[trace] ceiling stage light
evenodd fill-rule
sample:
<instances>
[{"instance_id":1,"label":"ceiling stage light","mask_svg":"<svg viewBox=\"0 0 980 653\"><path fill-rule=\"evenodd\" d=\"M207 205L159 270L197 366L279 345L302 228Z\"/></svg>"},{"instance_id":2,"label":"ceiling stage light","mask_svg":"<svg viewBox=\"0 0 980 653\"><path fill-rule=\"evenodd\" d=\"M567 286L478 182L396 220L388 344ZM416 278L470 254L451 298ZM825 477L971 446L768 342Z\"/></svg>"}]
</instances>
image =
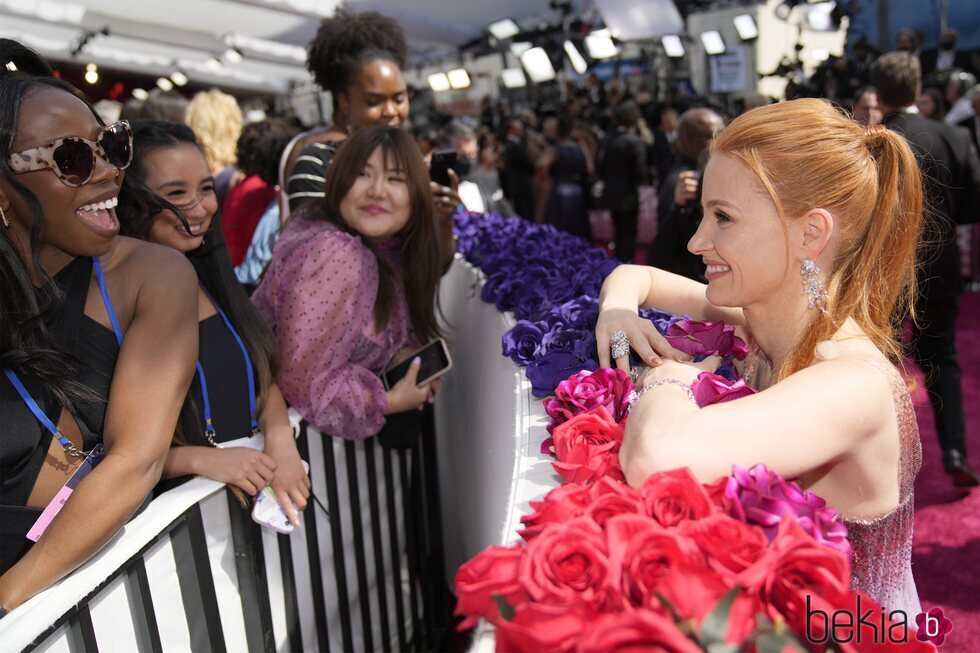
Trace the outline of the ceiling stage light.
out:
<instances>
[{"instance_id":1,"label":"ceiling stage light","mask_svg":"<svg viewBox=\"0 0 980 653\"><path fill-rule=\"evenodd\" d=\"M513 19L507 18L491 23L488 28L491 34L497 39L502 41L511 38L520 32L520 28Z\"/></svg>"},{"instance_id":2,"label":"ceiling stage light","mask_svg":"<svg viewBox=\"0 0 980 653\"><path fill-rule=\"evenodd\" d=\"M471 84L470 78L466 70L461 68L451 70L446 74L450 85L453 89L463 89L468 88Z\"/></svg>"},{"instance_id":3,"label":"ceiling stage light","mask_svg":"<svg viewBox=\"0 0 980 653\"><path fill-rule=\"evenodd\" d=\"M523 66L532 82L539 83L554 80L556 76L555 70L547 53L542 47L534 47L524 52L520 59Z\"/></svg>"},{"instance_id":4,"label":"ceiling stage light","mask_svg":"<svg viewBox=\"0 0 980 653\"><path fill-rule=\"evenodd\" d=\"M510 68L502 70L501 74L501 78L503 85L507 88L521 88L527 86L527 79L522 69L520 68Z\"/></svg>"},{"instance_id":5,"label":"ceiling stage light","mask_svg":"<svg viewBox=\"0 0 980 653\"><path fill-rule=\"evenodd\" d=\"M436 92L449 90L451 87L450 81L446 73L439 72L441 73L435 73L428 76L428 82L431 89Z\"/></svg>"},{"instance_id":6,"label":"ceiling stage light","mask_svg":"<svg viewBox=\"0 0 980 653\"><path fill-rule=\"evenodd\" d=\"M667 35L662 37L661 42L667 56L673 58L682 58L685 54L685 48L679 35Z\"/></svg>"},{"instance_id":7,"label":"ceiling stage light","mask_svg":"<svg viewBox=\"0 0 980 653\"><path fill-rule=\"evenodd\" d=\"M703 46L707 54L712 55L724 54L726 47L721 35L717 30L712 30L701 33L700 38Z\"/></svg>"},{"instance_id":8,"label":"ceiling stage light","mask_svg":"<svg viewBox=\"0 0 980 653\"><path fill-rule=\"evenodd\" d=\"M733 20L734 25L741 40L748 41L758 38L759 34L757 26L752 15L748 14L737 15Z\"/></svg>"},{"instance_id":9,"label":"ceiling stage light","mask_svg":"<svg viewBox=\"0 0 980 653\"><path fill-rule=\"evenodd\" d=\"M588 66L584 58L571 40L566 40L564 43L564 49L575 71L580 75L584 75L588 71Z\"/></svg>"}]
</instances>

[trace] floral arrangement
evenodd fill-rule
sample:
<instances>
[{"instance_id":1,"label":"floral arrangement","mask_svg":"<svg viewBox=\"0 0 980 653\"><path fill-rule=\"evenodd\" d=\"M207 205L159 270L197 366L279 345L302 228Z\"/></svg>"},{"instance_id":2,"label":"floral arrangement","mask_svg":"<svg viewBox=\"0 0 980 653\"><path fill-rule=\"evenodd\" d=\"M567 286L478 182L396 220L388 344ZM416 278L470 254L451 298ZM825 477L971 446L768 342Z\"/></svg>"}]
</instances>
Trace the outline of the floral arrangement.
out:
<instances>
[{"instance_id":1,"label":"floral arrangement","mask_svg":"<svg viewBox=\"0 0 980 653\"><path fill-rule=\"evenodd\" d=\"M493 214L457 215L458 251L486 275L481 298L515 314L518 322L502 337L503 354L524 367L534 395L543 398L550 423L542 451L554 454L553 468L563 480L523 518L520 544L488 547L460 568L455 581L460 631L472 627L483 617L495 625L497 651L613 651L639 649L685 653L692 652L868 650L930 651L934 648L915 639L893 645L858 636L852 644L834 644L828 632L833 623L808 618L812 611L853 611L857 595L849 590L851 553L846 528L822 499L760 465L747 470L735 467L731 476L703 485L686 468L652 475L638 490L625 484L618 457L635 388L628 374L616 369L599 369L594 333L601 283L618 263L584 241L551 228ZM713 355L722 359L715 372L702 372L691 388L700 407L755 393L737 374L732 361L745 358L749 350L730 326L647 309L641 311L674 347L698 361ZM863 605L882 610L861 596Z\"/></svg>"}]
</instances>

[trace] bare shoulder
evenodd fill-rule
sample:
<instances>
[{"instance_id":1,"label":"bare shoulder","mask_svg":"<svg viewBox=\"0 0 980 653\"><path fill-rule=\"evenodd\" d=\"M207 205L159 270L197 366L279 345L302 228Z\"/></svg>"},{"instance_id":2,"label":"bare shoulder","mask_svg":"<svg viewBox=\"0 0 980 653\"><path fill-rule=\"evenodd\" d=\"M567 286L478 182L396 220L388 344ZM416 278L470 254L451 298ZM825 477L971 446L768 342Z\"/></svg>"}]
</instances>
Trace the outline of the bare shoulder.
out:
<instances>
[{"instance_id":1,"label":"bare shoulder","mask_svg":"<svg viewBox=\"0 0 980 653\"><path fill-rule=\"evenodd\" d=\"M169 288L171 294L178 295L184 292L191 292L197 287L196 273L192 265L182 253L168 247L132 238L119 236L116 240L110 254L103 258L107 275L124 280L130 291L138 297L149 291L159 292Z\"/></svg>"},{"instance_id":2,"label":"bare shoulder","mask_svg":"<svg viewBox=\"0 0 980 653\"><path fill-rule=\"evenodd\" d=\"M870 432L878 430L883 421L888 421L893 411L892 381L899 372L882 356L874 356L858 351L843 352L829 359L820 359L812 365L788 377L772 389L783 385L801 397L819 398L819 403L836 414L837 420Z\"/></svg>"}]
</instances>

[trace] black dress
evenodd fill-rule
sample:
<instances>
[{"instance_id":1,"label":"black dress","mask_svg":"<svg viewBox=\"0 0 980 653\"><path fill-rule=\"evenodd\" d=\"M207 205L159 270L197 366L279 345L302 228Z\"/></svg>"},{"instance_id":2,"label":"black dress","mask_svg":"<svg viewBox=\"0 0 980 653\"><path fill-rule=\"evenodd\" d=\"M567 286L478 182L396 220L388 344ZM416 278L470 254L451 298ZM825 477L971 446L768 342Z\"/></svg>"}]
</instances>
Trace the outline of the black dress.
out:
<instances>
[{"instance_id":1,"label":"black dress","mask_svg":"<svg viewBox=\"0 0 980 653\"><path fill-rule=\"evenodd\" d=\"M66 297L59 310L45 322L61 346L75 358L65 370L96 394L97 400L76 403L74 417L81 432L84 451L101 442L108 394L119 349L114 333L83 313L94 268L90 257L78 257L54 277L54 281ZM1 375L0 384L0 574L4 573L34 545L25 536L41 513L42 509L26 507L26 503L34 487L53 437L29 410L6 376ZM21 374L21 381L46 415L57 424L63 407L38 380Z\"/></svg>"}]
</instances>

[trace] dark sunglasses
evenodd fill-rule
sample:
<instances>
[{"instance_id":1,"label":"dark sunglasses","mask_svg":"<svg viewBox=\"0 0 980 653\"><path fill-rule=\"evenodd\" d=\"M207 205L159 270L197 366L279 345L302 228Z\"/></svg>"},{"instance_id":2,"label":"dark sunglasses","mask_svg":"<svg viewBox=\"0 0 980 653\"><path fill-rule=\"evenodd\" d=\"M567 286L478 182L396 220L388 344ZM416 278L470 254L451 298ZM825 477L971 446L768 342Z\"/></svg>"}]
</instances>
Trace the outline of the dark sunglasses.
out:
<instances>
[{"instance_id":1,"label":"dark sunglasses","mask_svg":"<svg viewBox=\"0 0 980 653\"><path fill-rule=\"evenodd\" d=\"M46 169L51 169L66 186L79 187L89 182L94 173L96 164L96 153L118 170L125 169L131 163L133 155L133 135L129 124L125 120L104 127L95 142L79 137L72 136L59 139L42 146L25 150L11 155L8 161L13 172L17 174Z\"/></svg>"}]
</instances>

